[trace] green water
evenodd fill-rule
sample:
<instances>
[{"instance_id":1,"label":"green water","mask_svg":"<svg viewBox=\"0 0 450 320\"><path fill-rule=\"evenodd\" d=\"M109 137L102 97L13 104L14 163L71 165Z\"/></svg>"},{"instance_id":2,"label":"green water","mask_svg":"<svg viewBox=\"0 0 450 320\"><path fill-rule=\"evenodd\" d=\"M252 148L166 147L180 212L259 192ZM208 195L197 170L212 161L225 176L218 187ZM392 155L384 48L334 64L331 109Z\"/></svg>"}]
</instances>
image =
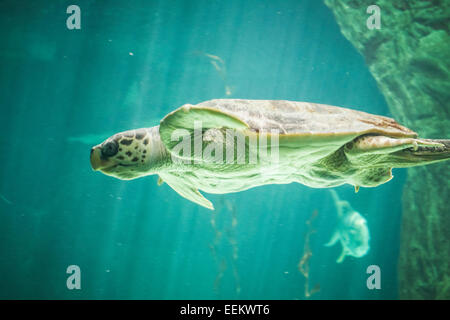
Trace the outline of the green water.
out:
<instances>
[{"instance_id":1,"label":"green water","mask_svg":"<svg viewBox=\"0 0 450 320\"><path fill-rule=\"evenodd\" d=\"M182 105L216 98L281 99L331 104L389 116L387 106L361 56L341 34L332 14L321 1L123 1L61 1L1 1L0 10L0 299L304 299L305 279L296 267L302 256L308 220L316 209L318 214L313 223L316 232L311 235L310 287L320 283L320 290L311 297L317 299L391 299L397 297L397 266L401 212L401 193L406 170L394 170L395 179L377 188L360 190L356 195L351 186L337 188L338 193L367 219L371 234L371 250L362 258L348 258L341 264L336 264L341 246L323 247L332 234L336 218L336 210L329 192L324 189L312 189L298 184L265 186L234 194L206 196L216 205L214 213L182 198L165 184L158 188L156 176L129 181L120 181L91 170L89 160L89 149L115 132L157 125L164 115ZM67 290L66 267L77 264L81 270L81 290ZM66 7L75 3L81 8L81 30L68 30ZM381 290L368 290L366 268L374 264L381 268Z\"/></svg>"}]
</instances>

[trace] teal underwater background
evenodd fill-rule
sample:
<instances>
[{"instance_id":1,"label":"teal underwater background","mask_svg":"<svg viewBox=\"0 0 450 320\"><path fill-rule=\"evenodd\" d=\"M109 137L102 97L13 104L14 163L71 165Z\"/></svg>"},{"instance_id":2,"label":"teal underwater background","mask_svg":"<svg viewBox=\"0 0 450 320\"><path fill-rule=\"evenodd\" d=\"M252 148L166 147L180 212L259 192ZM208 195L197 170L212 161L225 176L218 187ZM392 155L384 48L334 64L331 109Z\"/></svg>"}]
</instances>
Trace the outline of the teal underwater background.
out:
<instances>
[{"instance_id":1,"label":"teal underwater background","mask_svg":"<svg viewBox=\"0 0 450 320\"><path fill-rule=\"evenodd\" d=\"M341 251L340 245L325 247L332 234L336 220L336 209L327 189L313 189L297 184L265 186L234 194L206 195L215 205L217 211L212 212L182 198L165 184L157 186L157 176L128 181L121 181L92 171L89 161L89 149L114 133L130 129L157 125L165 114L186 103L196 103L215 98L278 99L314 102L342 106L391 117L384 100L362 57L342 35L331 11L320 1L118 1L1 1L0 10L0 299L304 299L305 278L298 269L308 231L307 220L317 211L310 240L309 286L320 285L320 290L310 297L314 299L394 299L398 297L397 283L401 212L401 194L406 175L406 169L394 170L395 180L376 188L360 190L356 195L350 185L335 190L367 219L371 235L370 252L362 258L347 257L341 265L335 262ZM81 31L66 28L67 6L77 4L81 10ZM379 265L381 270L381 290L369 290L366 285L368 265ZM81 290L68 290L66 267L77 264L81 269Z\"/></svg>"}]
</instances>

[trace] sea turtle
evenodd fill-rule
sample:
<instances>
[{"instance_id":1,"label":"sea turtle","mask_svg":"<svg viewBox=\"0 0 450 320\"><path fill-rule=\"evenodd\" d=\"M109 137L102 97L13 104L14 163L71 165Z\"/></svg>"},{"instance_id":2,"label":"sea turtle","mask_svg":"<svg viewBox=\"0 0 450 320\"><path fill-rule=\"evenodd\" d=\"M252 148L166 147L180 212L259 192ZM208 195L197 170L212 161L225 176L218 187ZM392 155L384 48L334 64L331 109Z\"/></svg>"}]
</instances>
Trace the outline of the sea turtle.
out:
<instances>
[{"instance_id":1,"label":"sea turtle","mask_svg":"<svg viewBox=\"0 0 450 320\"><path fill-rule=\"evenodd\" d=\"M355 186L356 192L360 187L375 187L392 179L392 168L408 167L442 161L450 158L450 140L418 139L416 133L390 118L344 108L314 103L285 101L258 100L218 99L204 102L194 105L186 104L165 116L158 126L127 131L116 134L91 149L90 160L93 169L123 180L128 180L148 175L159 174L158 184L165 182L182 196L212 210L213 206L199 191L220 194L240 191L265 184L284 184L296 182L315 188L334 187L347 183Z\"/></svg>"}]
</instances>

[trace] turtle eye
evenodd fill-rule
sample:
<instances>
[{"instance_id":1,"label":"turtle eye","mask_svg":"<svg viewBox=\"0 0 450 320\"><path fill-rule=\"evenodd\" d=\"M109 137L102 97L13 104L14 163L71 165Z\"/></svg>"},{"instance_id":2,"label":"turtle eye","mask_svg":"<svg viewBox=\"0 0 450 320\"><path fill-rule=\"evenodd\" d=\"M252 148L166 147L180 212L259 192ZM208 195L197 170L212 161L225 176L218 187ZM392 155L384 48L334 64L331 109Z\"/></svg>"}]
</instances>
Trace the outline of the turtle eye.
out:
<instances>
[{"instance_id":1,"label":"turtle eye","mask_svg":"<svg viewBox=\"0 0 450 320\"><path fill-rule=\"evenodd\" d=\"M113 141L109 141L102 146L101 151L102 155L106 157L110 157L115 155L118 151L118 147L117 143Z\"/></svg>"}]
</instances>

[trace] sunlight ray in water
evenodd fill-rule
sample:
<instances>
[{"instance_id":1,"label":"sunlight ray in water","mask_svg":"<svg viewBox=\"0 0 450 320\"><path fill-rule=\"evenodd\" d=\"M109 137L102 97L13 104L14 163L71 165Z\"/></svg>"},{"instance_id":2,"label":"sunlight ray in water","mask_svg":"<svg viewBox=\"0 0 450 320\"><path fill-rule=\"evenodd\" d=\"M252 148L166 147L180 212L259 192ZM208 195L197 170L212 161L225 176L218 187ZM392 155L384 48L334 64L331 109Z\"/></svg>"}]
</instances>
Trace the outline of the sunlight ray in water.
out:
<instances>
[{"instance_id":1,"label":"sunlight ray in water","mask_svg":"<svg viewBox=\"0 0 450 320\"><path fill-rule=\"evenodd\" d=\"M449 299L448 236L449 162L442 162L450 156L448 93L449 64L448 1L379 1L369 8L364 0L208 1L186 0L160 1L101 1L79 0L70 9L65 1L24 1L3 0L0 6L0 217L0 299ZM68 269L81 271L81 288L70 287ZM230 163L217 161L221 151L234 150ZM278 147L262 143L267 132ZM328 190L336 187L338 200ZM227 140L227 130L236 135ZM378 24L376 10L382 10ZM76 20L77 7L82 20Z\"/></svg>"}]
</instances>

